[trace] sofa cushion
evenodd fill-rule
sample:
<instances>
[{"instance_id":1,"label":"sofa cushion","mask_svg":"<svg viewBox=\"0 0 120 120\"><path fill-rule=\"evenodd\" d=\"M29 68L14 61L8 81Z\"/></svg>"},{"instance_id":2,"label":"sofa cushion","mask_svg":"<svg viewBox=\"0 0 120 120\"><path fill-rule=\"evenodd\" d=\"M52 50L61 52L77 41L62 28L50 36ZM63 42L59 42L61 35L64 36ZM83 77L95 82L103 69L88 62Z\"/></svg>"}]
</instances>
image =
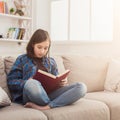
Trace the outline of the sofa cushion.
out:
<instances>
[{"instance_id":1,"label":"sofa cushion","mask_svg":"<svg viewBox=\"0 0 120 120\"><path fill-rule=\"evenodd\" d=\"M0 87L2 87L9 95L9 93L6 80L6 75L5 70L4 61L2 57L0 57Z\"/></svg>"},{"instance_id":2,"label":"sofa cushion","mask_svg":"<svg viewBox=\"0 0 120 120\"><path fill-rule=\"evenodd\" d=\"M109 110L106 104L103 103L103 102L84 99L81 99L75 103L71 105L58 108L50 109L52 110L46 110L42 112L47 116L49 120L110 120L110 115ZM94 107L91 107L91 105L94 105Z\"/></svg>"},{"instance_id":3,"label":"sofa cushion","mask_svg":"<svg viewBox=\"0 0 120 120\"><path fill-rule=\"evenodd\" d=\"M99 91L104 90L104 84L106 76L108 64L109 58L107 57L103 58L103 57L85 56L73 55L70 56L68 55L64 56L63 57L64 64L66 69L70 69L71 71L69 77L68 75L68 80L70 83L77 82L83 82L87 85L88 91L89 92L95 91Z\"/></svg>"},{"instance_id":4,"label":"sofa cushion","mask_svg":"<svg viewBox=\"0 0 120 120\"><path fill-rule=\"evenodd\" d=\"M109 64L106 78L104 88L105 90L115 92L120 92L120 60L114 59L112 59Z\"/></svg>"},{"instance_id":5,"label":"sofa cushion","mask_svg":"<svg viewBox=\"0 0 120 120\"><path fill-rule=\"evenodd\" d=\"M54 56L52 56L55 60L56 61L59 73L63 73L65 71L65 67L64 66L62 57L58 55Z\"/></svg>"},{"instance_id":6,"label":"sofa cushion","mask_svg":"<svg viewBox=\"0 0 120 120\"><path fill-rule=\"evenodd\" d=\"M120 120L120 93L112 92L107 92L103 91L101 92L95 92L87 93L85 97L86 98L88 99L101 101L105 103L109 108L111 115L110 113L111 119L109 120Z\"/></svg>"},{"instance_id":7,"label":"sofa cushion","mask_svg":"<svg viewBox=\"0 0 120 120\"><path fill-rule=\"evenodd\" d=\"M9 56L4 58L5 66L5 70L7 74L9 73L12 66L16 59L15 57ZM62 60L61 56L52 56L55 60L57 64L59 73L63 73L65 70L65 68L63 64L63 58Z\"/></svg>"},{"instance_id":8,"label":"sofa cushion","mask_svg":"<svg viewBox=\"0 0 120 120\"><path fill-rule=\"evenodd\" d=\"M28 108L24 108L23 105L12 103L11 106L8 106L0 109L0 119L3 120L47 120L47 117L40 111L33 109Z\"/></svg>"},{"instance_id":9,"label":"sofa cushion","mask_svg":"<svg viewBox=\"0 0 120 120\"><path fill-rule=\"evenodd\" d=\"M7 74L9 73L12 66L16 59L15 57L9 56L7 57L5 57L4 60L5 66L5 70Z\"/></svg>"},{"instance_id":10,"label":"sofa cushion","mask_svg":"<svg viewBox=\"0 0 120 120\"><path fill-rule=\"evenodd\" d=\"M11 104L11 101L6 92L0 87L0 107L7 106Z\"/></svg>"}]
</instances>

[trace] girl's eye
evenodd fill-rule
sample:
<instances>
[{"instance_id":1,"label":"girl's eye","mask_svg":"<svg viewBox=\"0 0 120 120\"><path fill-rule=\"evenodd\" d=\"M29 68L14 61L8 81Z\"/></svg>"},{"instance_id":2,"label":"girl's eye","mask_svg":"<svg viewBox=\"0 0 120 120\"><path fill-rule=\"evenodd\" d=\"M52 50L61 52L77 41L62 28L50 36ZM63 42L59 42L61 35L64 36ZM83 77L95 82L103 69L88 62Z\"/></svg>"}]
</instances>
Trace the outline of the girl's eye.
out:
<instances>
[{"instance_id":1,"label":"girl's eye","mask_svg":"<svg viewBox=\"0 0 120 120\"><path fill-rule=\"evenodd\" d=\"M48 50L48 47L45 47L47 48L43 48L46 50Z\"/></svg>"},{"instance_id":2,"label":"girl's eye","mask_svg":"<svg viewBox=\"0 0 120 120\"><path fill-rule=\"evenodd\" d=\"M42 49L42 47L38 46L38 49Z\"/></svg>"}]
</instances>

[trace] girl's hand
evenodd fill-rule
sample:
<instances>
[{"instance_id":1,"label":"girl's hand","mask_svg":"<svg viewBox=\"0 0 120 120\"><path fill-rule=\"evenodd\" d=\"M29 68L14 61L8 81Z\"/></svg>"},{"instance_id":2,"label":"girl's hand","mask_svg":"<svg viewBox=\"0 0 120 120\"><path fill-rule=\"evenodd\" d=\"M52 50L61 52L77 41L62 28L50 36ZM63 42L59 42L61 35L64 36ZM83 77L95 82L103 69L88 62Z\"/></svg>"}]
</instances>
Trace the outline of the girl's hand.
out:
<instances>
[{"instance_id":1,"label":"girl's hand","mask_svg":"<svg viewBox=\"0 0 120 120\"><path fill-rule=\"evenodd\" d=\"M60 87L61 87L69 85L68 84L68 83L67 79L63 79L65 80L61 80L60 85L59 83Z\"/></svg>"}]
</instances>

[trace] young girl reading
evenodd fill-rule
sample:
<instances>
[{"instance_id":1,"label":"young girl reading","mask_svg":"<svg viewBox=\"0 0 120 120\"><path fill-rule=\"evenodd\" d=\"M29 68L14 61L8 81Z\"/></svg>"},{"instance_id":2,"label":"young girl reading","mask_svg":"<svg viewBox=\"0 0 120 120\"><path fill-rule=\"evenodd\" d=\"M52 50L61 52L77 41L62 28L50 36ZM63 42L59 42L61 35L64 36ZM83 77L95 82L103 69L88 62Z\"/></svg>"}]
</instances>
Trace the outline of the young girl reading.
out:
<instances>
[{"instance_id":1,"label":"young girl reading","mask_svg":"<svg viewBox=\"0 0 120 120\"><path fill-rule=\"evenodd\" d=\"M19 103L24 104L25 107L27 107L40 110L44 110L67 105L71 104L75 102L79 99L85 95L87 89L86 88L85 84L81 83L76 83L69 85L68 84L66 80L60 82L59 88L56 90L48 94L46 92L43 87L41 83L36 80L32 78L34 76L38 69L45 71L54 75L58 75L58 70L57 65L54 59L50 57L49 56L49 52L51 41L48 32L41 29L39 29L35 31L30 40L26 48L26 54L25 54L18 56L18 57L12 67L12 68L7 77L8 81L8 85L12 96L13 101Z\"/></svg>"}]
</instances>

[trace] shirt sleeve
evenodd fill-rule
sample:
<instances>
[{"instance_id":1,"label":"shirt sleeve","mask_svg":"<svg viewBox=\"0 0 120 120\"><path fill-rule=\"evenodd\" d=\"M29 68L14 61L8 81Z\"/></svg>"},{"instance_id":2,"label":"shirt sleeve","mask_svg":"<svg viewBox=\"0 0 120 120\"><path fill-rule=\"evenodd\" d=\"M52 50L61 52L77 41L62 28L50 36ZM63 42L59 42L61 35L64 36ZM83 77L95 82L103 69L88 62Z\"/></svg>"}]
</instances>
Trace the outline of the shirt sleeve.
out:
<instances>
[{"instance_id":1,"label":"shirt sleeve","mask_svg":"<svg viewBox=\"0 0 120 120\"><path fill-rule=\"evenodd\" d=\"M55 75L56 76L59 74L57 64L55 60L53 59L55 58L51 58L50 60L51 66L51 74Z\"/></svg>"},{"instance_id":2,"label":"shirt sleeve","mask_svg":"<svg viewBox=\"0 0 120 120\"><path fill-rule=\"evenodd\" d=\"M12 67L12 68L7 77L8 87L9 87L11 91L17 91L15 92L19 91L19 92L23 90L23 87L26 81L27 80L23 80L22 76L23 76L22 64L21 57L18 57Z\"/></svg>"}]
</instances>

